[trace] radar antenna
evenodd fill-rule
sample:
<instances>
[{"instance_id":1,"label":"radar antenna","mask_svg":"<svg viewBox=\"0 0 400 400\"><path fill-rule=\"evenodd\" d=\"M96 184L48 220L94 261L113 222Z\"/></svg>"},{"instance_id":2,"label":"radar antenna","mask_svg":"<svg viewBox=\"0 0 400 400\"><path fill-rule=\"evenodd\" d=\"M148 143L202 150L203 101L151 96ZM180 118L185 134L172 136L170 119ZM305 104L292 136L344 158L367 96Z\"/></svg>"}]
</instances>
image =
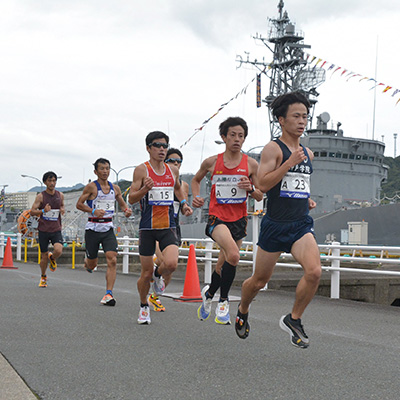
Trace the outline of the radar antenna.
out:
<instances>
[{"instance_id":1,"label":"radar antenna","mask_svg":"<svg viewBox=\"0 0 400 400\"><path fill-rule=\"evenodd\" d=\"M279 16L275 19L269 18L269 37L265 38L257 33L253 38L258 41L260 41L272 52L272 61L267 63L264 59L260 61L256 59L251 60L247 52L246 57L237 56L238 68L245 64L250 64L270 79L269 92L268 96L262 101L268 105L269 112L271 140L280 136L280 129L278 121L274 120L272 115L270 106L274 99L278 96L291 91L300 91L308 98L312 106L310 113L312 118L316 101L316 98L319 94L315 89L325 81L325 70L314 66L313 68L308 67L304 51L312 46L304 44L304 36L302 32L296 31L295 26L290 20L287 11L284 11L284 1L280 0L278 6ZM311 128L311 117L308 128Z\"/></svg>"}]
</instances>

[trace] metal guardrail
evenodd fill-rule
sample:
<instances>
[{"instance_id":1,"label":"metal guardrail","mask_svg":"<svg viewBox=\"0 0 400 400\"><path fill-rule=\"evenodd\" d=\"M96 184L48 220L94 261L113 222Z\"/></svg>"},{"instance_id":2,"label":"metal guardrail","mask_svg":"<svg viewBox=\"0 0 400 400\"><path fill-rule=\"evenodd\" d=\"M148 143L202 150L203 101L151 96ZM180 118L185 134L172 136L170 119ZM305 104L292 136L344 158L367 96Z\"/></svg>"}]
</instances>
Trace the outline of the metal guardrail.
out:
<instances>
[{"instance_id":1,"label":"metal guardrail","mask_svg":"<svg viewBox=\"0 0 400 400\"><path fill-rule=\"evenodd\" d=\"M389 264L398 265L400 270L400 247L376 246L356 246L342 245L337 242L330 244L318 245L321 252L321 261L330 261L330 265L322 265L322 270L327 271L331 273L331 299L340 299L340 276L341 272L355 272L369 274L400 276L400 271L395 271L353 268L341 266L341 262L346 264L354 262L374 265ZM216 263L218 256L213 258L213 255L218 255L220 250L214 248L214 242L210 239L187 238L182 240L183 243L188 243L195 244L196 260L205 264L204 281L207 284L211 282L212 266L212 262ZM139 256L138 249L138 239L125 237L119 239L121 252L119 253L123 258L123 273L129 273L129 256ZM252 265L254 272L256 249L256 244L251 242L243 242L240 252L241 258L238 265ZM341 256L341 251L347 250L358 251L363 250L369 252L377 252L382 255L379 257L363 257ZM279 262L275 265L280 267L301 269L302 267L297 263ZM179 258L184 259L188 258L189 247L180 247ZM294 259L290 253L282 253L280 259ZM397 255L399 258L393 258L383 257L383 253ZM242 250L243 248L247 248L252 245L252 251ZM251 257L251 260L244 259L244 257ZM328 251L327 255L321 251Z\"/></svg>"},{"instance_id":2,"label":"metal guardrail","mask_svg":"<svg viewBox=\"0 0 400 400\"><path fill-rule=\"evenodd\" d=\"M330 272L331 276L331 298L335 299L339 299L340 285L340 273L347 272L394 276L400 276L400 247L378 246L358 246L342 245L337 242L330 244L318 245L321 253L321 261L325 261L330 262L330 265L322 265L322 270ZM216 246L214 242L209 238L200 239L196 238L185 238L181 241L186 245L179 248L179 259L188 260L189 244L195 244L196 260L205 264L204 277L204 283L211 283L212 263L216 263L220 251ZM122 272L125 274L129 273L129 256L139 256L138 247L138 238L130 238L125 236L118 239L120 252L119 253L122 257ZM254 270L257 247L255 242L248 242L244 241L240 250L240 257L239 265L252 265ZM0 258L4 258L4 250L8 237L16 238L17 254L16 260L21 261L21 254L22 242L20 233L14 234L7 234L0 232ZM395 266L399 266L399 271L392 271L379 269L353 268L344 265L350 265L355 262L375 266L379 266L383 264L390 264ZM298 263L278 262L276 266L287 268L294 268L299 269L303 268ZM288 253L282 253L280 260L293 259L292 255ZM355 257L356 253L363 254L362 251L368 254L375 253L379 256L374 255L367 257L361 256ZM75 243L73 243L73 263L72 268L75 268ZM347 254L343 256L340 253L351 252L352 255ZM25 240L25 253L27 244ZM38 258L40 260L40 252Z\"/></svg>"}]
</instances>

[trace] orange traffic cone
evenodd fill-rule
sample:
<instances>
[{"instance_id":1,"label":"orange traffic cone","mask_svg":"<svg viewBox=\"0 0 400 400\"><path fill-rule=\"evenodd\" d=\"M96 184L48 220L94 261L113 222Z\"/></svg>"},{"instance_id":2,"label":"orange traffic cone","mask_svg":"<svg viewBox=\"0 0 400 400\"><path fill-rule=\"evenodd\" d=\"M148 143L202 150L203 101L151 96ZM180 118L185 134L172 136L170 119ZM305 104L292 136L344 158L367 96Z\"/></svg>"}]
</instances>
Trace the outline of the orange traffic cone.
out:
<instances>
[{"instance_id":1,"label":"orange traffic cone","mask_svg":"<svg viewBox=\"0 0 400 400\"><path fill-rule=\"evenodd\" d=\"M5 251L5 252L2 265L0 268L16 269L18 268L13 265L12 253L11 244L11 240L8 236Z\"/></svg>"},{"instance_id":2,"label":"orange traffic cone","mask_svg":"<svg viewBox=\"0 0 400 400\"><path fill-rule=\"evenodd\" d=\"M199 278L196 257L195 248L193 244L191 244L189 249L189 253L186 271L185 278L183 293L177 300L182 301L193 302L197 302L202 301L201 295Z\"/></svg>"}]
</instances>

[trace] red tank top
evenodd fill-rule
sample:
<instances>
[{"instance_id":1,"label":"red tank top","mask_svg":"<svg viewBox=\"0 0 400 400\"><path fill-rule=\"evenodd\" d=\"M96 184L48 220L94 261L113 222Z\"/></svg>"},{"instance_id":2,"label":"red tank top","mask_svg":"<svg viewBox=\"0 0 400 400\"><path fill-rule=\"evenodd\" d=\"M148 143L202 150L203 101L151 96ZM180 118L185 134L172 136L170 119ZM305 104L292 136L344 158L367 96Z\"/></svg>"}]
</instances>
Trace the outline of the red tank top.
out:
<instances>
[{"instance_id":1,"label":"red tank top","mask_svg":"<svg viewBox=\"0 0 400 400\"><path fill-rule=\"evenodd\" d=\"M212 183L209 210L209 215L212 215L226 222L233 222L247 216L247 191L238 187L237 182L244 176L249 177L248 164L248 155L243 154L240 164L232 169L225 167L223 159L223 152L222 154L218 154L216 164L213 173L211 177Z\"/></svg>"}]
</instances>

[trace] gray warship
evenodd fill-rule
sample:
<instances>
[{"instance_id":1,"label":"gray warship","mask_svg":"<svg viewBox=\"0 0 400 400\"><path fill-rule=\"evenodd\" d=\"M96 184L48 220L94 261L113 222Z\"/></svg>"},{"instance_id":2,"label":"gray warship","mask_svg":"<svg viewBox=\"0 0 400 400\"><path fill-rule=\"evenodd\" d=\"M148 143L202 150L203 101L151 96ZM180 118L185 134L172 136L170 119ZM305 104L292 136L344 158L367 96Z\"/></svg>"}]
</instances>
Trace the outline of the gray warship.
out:
<instances>
[{"instance_id":1,"label":"gray warship","mask_svg":"<svg viewBox=\"0 0 400 400\"><path fill-rule=\"evenodd\" d=\"M268 107L271 140L280 136L279 124L272 116L269 106L276 97L290 91L301 91L311 102L310 119L306 132L301 142L314 152L313 169L311 180L311 195L318 205L311 213L314 218L316 236L318 243L337 241L346 244L398 245L400 236L400 204L381 205L381 185L387 179L388 167L384 163L385 144L380 141L345 136L340 123L334 128L328 126L330 115L326 111L314 118L314 111L318 95L317 89L325 80L325 70L308 64L305 49L312 47L304 43L304 36L290 19L284 8L284 2L280 0L278 4L278 17L269 19L268 37L257 34L253 37L268 48L272 61L251 59L248 53L245 57L237 56L239 67L245 64L252 66L261 75L267 76L269 84L269 94L261 101ZM206 205L202 210L195 213L191 220L183 221L182 229L183 237L204 237L204 228L208 210ZM259 222L258 218L252 217L250 221L247 240L251 240L251 225L254 221ZM202 190L205 195L209 194L210 185L207 181ZM248 154L259 161L260 153ZM190 182L191 175L183 178Z\"/></svg>"}]
</instances>

